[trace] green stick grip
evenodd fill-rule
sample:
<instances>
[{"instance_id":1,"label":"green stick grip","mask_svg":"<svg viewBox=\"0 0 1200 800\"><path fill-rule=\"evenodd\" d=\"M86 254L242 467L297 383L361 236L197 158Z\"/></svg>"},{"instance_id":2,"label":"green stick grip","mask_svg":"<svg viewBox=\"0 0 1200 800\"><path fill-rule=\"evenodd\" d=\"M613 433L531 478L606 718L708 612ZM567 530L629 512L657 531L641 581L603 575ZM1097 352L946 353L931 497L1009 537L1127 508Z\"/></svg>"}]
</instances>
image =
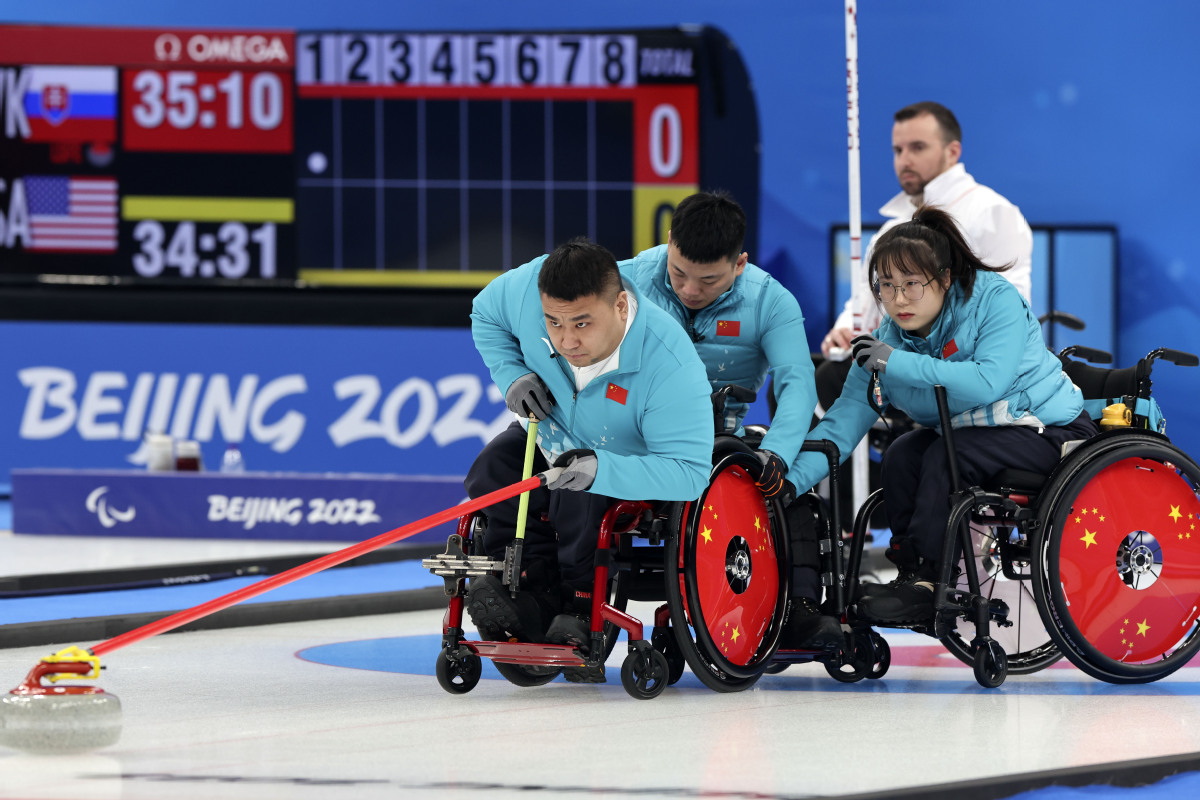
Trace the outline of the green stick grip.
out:
<instances>
[{"instance_id":1,"label":"green stick grip","mask_svg":"<svg viewBox=\"0 0 1200 800\"><path fill-rule=\"evenodd\" d=\"M527 479L532 476L532 472L538 423L535 417L530 415L527 433L527 438L522 475L522 479ZM526 526L529 497L529 490L520 495L519 500L515 535L516 541L523 541Z\"/></svg>"}]
</instances>

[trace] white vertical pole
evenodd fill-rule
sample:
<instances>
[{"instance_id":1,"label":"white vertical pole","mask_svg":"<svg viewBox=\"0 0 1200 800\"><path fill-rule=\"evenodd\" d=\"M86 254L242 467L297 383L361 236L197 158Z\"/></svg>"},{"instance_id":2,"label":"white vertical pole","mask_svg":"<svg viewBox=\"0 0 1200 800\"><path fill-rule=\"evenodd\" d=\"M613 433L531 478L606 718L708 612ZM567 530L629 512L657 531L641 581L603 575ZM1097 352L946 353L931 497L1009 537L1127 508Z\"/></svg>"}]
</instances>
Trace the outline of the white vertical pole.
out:
<instances>
[{"instance_id":1,"label":"white vertical pole","mask_svg":"<svg viewBox=\"0 0 1200 800\"><path fill-rule=\"evenodd\" d=\"M848 143L850 266L853 319L853 330L856 335L863 331L862 296L868 290L860 276L862 252L861 233L861 199L858 71L857 0L845 0L846 71ZM853 455L851 481L853 503L855 511L865 502L869 491L869 451L865 437L855 448ZM850 525L853 520L843 520L844 525Z\"/></svg>"}]
</instances>

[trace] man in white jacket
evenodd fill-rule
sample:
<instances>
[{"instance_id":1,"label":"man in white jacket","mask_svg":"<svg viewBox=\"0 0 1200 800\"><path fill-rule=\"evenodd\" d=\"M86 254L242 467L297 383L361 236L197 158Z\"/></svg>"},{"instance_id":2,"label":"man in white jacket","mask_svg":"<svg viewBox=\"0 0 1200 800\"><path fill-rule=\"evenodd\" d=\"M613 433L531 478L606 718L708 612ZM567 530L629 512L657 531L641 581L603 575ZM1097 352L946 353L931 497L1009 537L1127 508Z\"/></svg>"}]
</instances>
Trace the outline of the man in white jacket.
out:
<instances>
[{"instance_id":1,"label":"man in white jacket","mask_svg":"<svg viewBox=\"0 0 1200 800\"><path fill-rule=\"evenodd\" d=\"M902 190L879 210L888 219L876 236L911 218L914 211L922 203L942 208L954 218L968 243L983 262L995 266L1013 263L1012 268L1002 274L1030 301L1033 233L1018 208L997 192L975 181L959 160L962 154L961 129L953 113L939 103L926 101L909 105L895 113L892 137L894 168ZM854 335L875 330L882 319L870 291L857 292L859 302L850 299L821 344L822 354L828 358L833 348L848 349ZM852 283L866 285L866 273L871 251L869 246L859 266L859 273L851 276ZM828 408L825 398L821 398L822 406Z\"/></svg>"}]
</instances>

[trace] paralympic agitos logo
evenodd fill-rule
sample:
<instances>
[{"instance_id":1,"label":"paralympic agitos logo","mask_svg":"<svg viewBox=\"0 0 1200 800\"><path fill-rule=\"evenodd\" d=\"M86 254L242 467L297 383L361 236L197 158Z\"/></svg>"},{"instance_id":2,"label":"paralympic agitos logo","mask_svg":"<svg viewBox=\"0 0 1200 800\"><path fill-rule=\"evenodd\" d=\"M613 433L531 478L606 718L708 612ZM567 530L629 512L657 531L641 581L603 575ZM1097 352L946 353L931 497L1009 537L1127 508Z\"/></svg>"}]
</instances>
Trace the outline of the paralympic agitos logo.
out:
<instances>
[{"instance_id":1,"label":"paralympic agitos logo","mask_svg":"<svg viewBox=\"0 0 1200 800\"><path fill-rule=\"evenodd\" d=\"M109 490L109 486L100 486L90 493L85 502L85 506L90 513L96 514L102 526L106 528L112 528L119 522L130 522L136 517L136 510L132 505L122 511L108 506L105 496Z\"/></svg>"}]
</instances>

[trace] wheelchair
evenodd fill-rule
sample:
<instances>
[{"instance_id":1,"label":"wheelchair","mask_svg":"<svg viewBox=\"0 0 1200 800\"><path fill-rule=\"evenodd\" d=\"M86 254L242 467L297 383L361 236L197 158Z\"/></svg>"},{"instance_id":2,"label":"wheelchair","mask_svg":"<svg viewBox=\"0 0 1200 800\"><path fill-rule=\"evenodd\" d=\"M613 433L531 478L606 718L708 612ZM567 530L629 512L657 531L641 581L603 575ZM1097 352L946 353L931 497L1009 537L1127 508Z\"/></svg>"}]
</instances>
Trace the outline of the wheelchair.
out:
<instances>
[{"instance_id":1,"label":"wheelchair","mask_svg":"<svg viewBox=\"0 0 1200 800\"><path fill-rule=\"evenodd\" d=\"M1200 466L1165 436L1165 424L1151 395L1151 372L1156 359L1186 367L1200 364L1195 354L1157 348L1131 368L1107 369L1086 363L1112 363L1110 354L1084 347L1068 347L1059 354L1064 369L1084 394L1086 409L1107 431L1071 446L1049 476L1008 468L982 486L959 488L944 388L935 386L953 486L933 623L911 628L938 638L951 653L972 667L980 686L1000 687L1008 673L1025 674L1041 670L1064 656L1087 675L1114 684L1151 682L1165 677L1187 663L1200 648L1200 540L1200 473ZM883 499L877 490L857 512L848 564L850 591L855 591L867 521Z\"/></svg>"},{"instance_id":2,"label":"wheelchair","mask_svg":"<svg viewBox=\"0 0 1200 800\"><path fill-rule=\"evenodd\" d=\"M791 544L784 509L778 498L765 498L755 484L762 468L752 446L761 440L762 429L750 429L745 440L728 432L717 433L709 484L697 500L685 502L616 501L608 508L599 526L594 570L590 640L588 648L523 641L476 641L465 638L463 617L468 578L489 574L512 575L517 573L501 559L489 559L481 550L484 516L477 513L462 517L443 554L423 560L423 565L444 580L448 603L435 673L442 688L457 695L471 691L481 678L482 658L490 658L502 676L515 685L529 687L551 682L562 668L603 665L624 630L629 647L621 669L621 685L636 699L652 699L681 678L686 664L703 684L718 692L739 692L755 684L764 673L807 661L822 661L830 675L843 682L882 677L890 660L885 640L866 625L845 623L846 646L828 651L779 650L779 641L789 607L791 576ZM823 502L810 493L801 501L810 504L818 524L823 578L832 599L830 608L846 622L846 577L837 511L826 513ZM755 393L729 385L713 394L714 418L721 429L726 396L752 402ZM631 600L658 602L649 639L642 621L625 612ZM805 444L806 449L823 451L833 466L839 461L836 447L827 442Z\"/></svg>"}]
</instances>

